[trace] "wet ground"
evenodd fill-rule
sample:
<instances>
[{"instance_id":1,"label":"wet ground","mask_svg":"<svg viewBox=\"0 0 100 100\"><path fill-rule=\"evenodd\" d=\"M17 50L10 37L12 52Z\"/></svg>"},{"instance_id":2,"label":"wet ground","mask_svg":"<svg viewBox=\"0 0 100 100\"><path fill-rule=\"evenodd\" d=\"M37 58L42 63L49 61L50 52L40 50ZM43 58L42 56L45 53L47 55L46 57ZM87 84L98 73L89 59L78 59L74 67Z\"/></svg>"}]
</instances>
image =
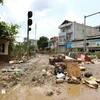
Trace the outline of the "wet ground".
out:
<instances>
[{"instance_id":1,"label":"wet ground","mask_svg":"<svg viewBox=\"0 0 100 100\"><path fill-rule=\"evenodd\" d=\"M56 87L49 86L37 87L32 88L34 87L25 86L21 87L23 86L18 85L8 92L5 93L7 94L4 94L0 95L0 100L41 100L42 97L42 100L87 100L85 99L90 100L100 100L100 88L96 89L92 89L84 85L77 85L67 84L65 85L60 85ZM55 93L51 96L47 96L45 95L45 91L47 91L47 89L52 89L54 92ZM56 90L58 90L61 92L58 96Z\"/></svg>"},{"instance_id":2,"label":"wet ground","mask_svg":"<svg viewBox=\"0 0 100 100\"><path fill-rule=\"evenodd\" d=\"M34 71L37 71L37 72L33 72L33 71L32 69L31 69L32 71L28 71L31 72L27 77L26 80L28 84L22 85L24 84L20 84L26 81L22 78L24 77L20 78L24 80L25 81L19 82L19 83L8 90L7 89L6 94L1 94L0 92L0 100L42 100L40 99L45 100L87 100L85 99L90 100L100 100L100 84L98 89L93 89L83 84L76 85L74 84L69 84L66 82L65 82L61 84L56 84L54 85L55 80L54 82L55 77L54 76L48 77L47 77L44 79L43 79L44 78L39 76L38 78L41 78L41 80L37 81L36 80L34 85L30 83L34 83L34 81L30 81L34 76L36 77L37 76L38 76L38 74L42 74L40 73L42 69L48 66L48 60L49 56L44 56L40 55L39 59L35 61L31 60L29 65L34 64L35 64L36 69L35 67L35 70L33 67ZM97 78L100 78L100 64L87 64L83 66L86 66L86 71L90 71L93 72L93 76ZM52 90L54 94L51 96L47 96L46 93L48 90ZM46 80L43 83L40 81L42 80ZM30 77L31 79L27 80L27 78L29 78ZM57 90L58 91L60 92L58 96L58 94ZM42 85L39 84L39 82L41 83ZM37 75L36 76L35 75L36 73ZM28 67L30 68L32 67Z\"/></svg>"}]
</instances>

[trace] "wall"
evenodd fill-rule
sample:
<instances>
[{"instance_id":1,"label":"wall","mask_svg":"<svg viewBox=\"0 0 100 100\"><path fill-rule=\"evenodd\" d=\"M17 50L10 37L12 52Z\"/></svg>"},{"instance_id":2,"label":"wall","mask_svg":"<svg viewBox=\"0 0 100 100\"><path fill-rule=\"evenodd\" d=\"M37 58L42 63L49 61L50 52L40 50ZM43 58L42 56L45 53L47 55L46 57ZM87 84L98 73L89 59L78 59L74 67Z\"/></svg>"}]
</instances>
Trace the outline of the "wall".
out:
<instances>
[{"instance_id":1,"label":"wall","mask_svg":"<svg viewBox=\"0 0 100 100\"><path fill-rule=\"evenodd\" d=\"M75 24L75 30L74 28L75 32L75 39L83 39L84 37L84 26L85 25L81 24L74 22ZM86 36L92 36L97 35L98 31L94 28L90 26L86 26L85 29Z\"/></svg>"}]
</instances>

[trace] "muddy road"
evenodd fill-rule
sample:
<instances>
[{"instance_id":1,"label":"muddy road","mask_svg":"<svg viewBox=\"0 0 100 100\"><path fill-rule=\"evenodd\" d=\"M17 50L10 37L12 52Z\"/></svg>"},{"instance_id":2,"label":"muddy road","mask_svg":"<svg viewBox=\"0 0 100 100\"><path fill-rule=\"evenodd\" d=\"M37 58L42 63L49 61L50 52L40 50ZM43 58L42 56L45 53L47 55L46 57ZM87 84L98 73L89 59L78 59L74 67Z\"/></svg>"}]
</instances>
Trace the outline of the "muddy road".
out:
<instances>
[{"instance_id":1,"label":"muddy road","mask_svg":"<svg viewBox=\"0 0 100 100\"><path fill-rule=\"evenodd\" d=\"M38 57L33 59L32 59L26 63L17 64L11 65L10 64L6 65L0 65L1 66L3 66L0 69L0 90L5 89L6 89L6 93L2 95L0 91L0 100L42 100L79 100L100 100L100 84L98 89L93 89L83 84L79 84L77 85L73 84L69 84L66 82L60 84L56 84L55 82L56 80L56 76L54 75L45 75L42 71L42 70L48 68L46 67L51 66L49 63L49 56L47 55L38 55ZM22 67L26 69L26 71L24 74L17 76L12 72L8 72L4 73L1 72L1 69L5 67L6 68L12 67L10 66L13 66ZM88 64L84 65L86 67L86 71L90 71L93 72L93 76L97 78L100 78L100 64ZM47 95L48 90L49 91L52 91L52 95L50 96Z\"/></svg>"}]
</instances>

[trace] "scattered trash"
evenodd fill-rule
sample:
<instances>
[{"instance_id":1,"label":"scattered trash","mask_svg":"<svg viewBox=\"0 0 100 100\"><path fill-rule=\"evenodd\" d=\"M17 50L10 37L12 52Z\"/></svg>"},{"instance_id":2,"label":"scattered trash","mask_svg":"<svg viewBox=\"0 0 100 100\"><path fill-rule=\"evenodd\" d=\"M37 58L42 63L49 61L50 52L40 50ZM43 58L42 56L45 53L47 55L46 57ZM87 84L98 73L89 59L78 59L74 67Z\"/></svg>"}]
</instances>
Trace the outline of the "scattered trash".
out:
<instances>
[{"instance_id":1,"label":"scattered trash","mask_svg":"<svg viewBox=\"0 0 100 100\"><path fill-rule=\"evenodd\" d=\"M58 73L56 77L59 79L64 79L65 77L66 76L62 73L59 74Z\"/></svg>"},{"instance_id":2,"label":"scattered trash","mask_svg":"<svg viewBox=\"0 0 100 100\"><path fill-rule=\"evenodd\" d=\"M53 65L57 62L64 62L65 56L63 55L59 55L55 56L49 57L49 63Z\"/></svg>"},{"instance_id":3,"label":"scattered trash","mask_svg":"<svg viewBox=\"0 0 100 100\"><path fill-rule=\"evenodd\" d=\"M56 76L58 72L60 75L60 73L64 73L66 70L66 64L62 62L57 62L59 63L55 63L54 72L54 73Z\"/></svg>"},{"instance_id":4,"label":"scattered trash","mask_svg":"<svg viewBox=\"0 0 100 100\"><path fill-rule=\"evenodd\" d=\"M60 79L56 79L56 84L61 83L65 82L64 81L64 79L62 78Z\"/></svg>"},{"instance_id":5,"label":"scattered trash","mask_svg":"<svg viewBox=\"0 0 100 100\"><path fill-rule=\"evenodd\" d=\"M48 70L47 72L47 76L51 76L52 75Z\"/></svg>"},{"instance_id":6,"label":"scattered trash","mask_svg":"<svg viewBox=\"0 0 100 100\"><path fill-rule=\"evenodd\" d=\"M9 70L5 69L2 69L2 72L7 72Z\"/></svg>"},{"instance_id":7,"label":"scattered trash","mask_svg":"<svg viewBox=\"0 0 100 100\"><path fill-rule=\"evenodd\" d=\"M87 72L83 75L88 78L92 76L94 75L90 72Z\"/></svg>"},{"instance_id":8,"label":"scattered trash","mask_svg":"<svg viewBox=\"0 0 100 100\"><path fill-rule=\"evenodd\" d=\"M65 55L65 59L68 60L74 60L76 59L66 56Z\"/></svg>"},{"instance_id":9,"label":"scattered trash","mask_svg":"<svg viewBox=\"0 0 100 100\"><path fill-rule=\"evenodd\" d=\"M44 73L46 73L46 70L44 69L41 71Z\"/></svg>"},{"instance_id":10,"label":"scattered trash","mask_svg":"<svg viewBox=\"0 0 100 100\"><path fill-rule=\"evenodd\" d=\"M100 79L97 79L96 82L99 83L100 83Z\"/></svg>"},{"instance_id":11,"label":"scattered trash","mask_svg":"<svg viewBox=\"0 0 100 100\"><path fill-rule=\"evenodd\" d=\"M12 60L8 62L11 64L19 64L23 62L23 60Z\"/></svg>"},{"instance_id":12,"label":"scattered trash","mask_svg":"<svg viewBox=\"0 0 100 100\"><path fill-rule=\"evenodd\" d=\"M98 59L92 59L91 61L95 64L100 64L100 60Z\"/></svg>"},{"instance_id":13,"label":"scattered trash","mask_svg":"<svg viewBox=\"0 0 100 100\"><path fill-rule=\"evenodd\" d=\"M52 96L54 94L52 90L47 90L45 93L46 96Z\"/></svg>"},{"instance_id":14,"label":"scattered trash","mask_svg":"<svg viewBox=\"0 0 100 100\"><path fill-rule=\"evenodd\" d=\"M56 90L57 95L60 95L61 93L61 91L60 90Z\"/></svg>"},{"instance_id":15,"label":"scattered trash","mask_svg":"<svg viewBox=\"0 0 100 100\"><path fill-rule=\"evenodd\" d=\"M85 85L86 85L92 88L97 89L98 87L98 85L96 81L96 78L92 77L91 77L87 79L84 79L85 83Z\"/></svg>"},{"instance_id":16,"label":"scattered trash","mask_svg":"<svg viewBox=\"0 0 100 100\"><path fill-rule=\"evenodd\" d=\"M66 83L67 82L68 82L69 77L67 75L65 78Z\"/></svg>"},{"instance_id":17,"label":"scattered trash","mask_svg":"<svg viewBox=\"0 0 100 100\"><path fill-rule=\"evenodd\" d=\"M77 78L73 76L71 77L67 80L69 82L67 83L76 84L80 84L81 80L80 78Z\"/></svg>"},{"instance_id":18,"label":"scattered trash","mask_svg":"<svg viewBox=\"0 0 100 100\"><path fill-rule=\"evenodd\" d=\"M14 71L12 67L8 69L8 72L10 72Z\"/></svg>"},{"instance_id":19,"label":"scattered trash","mask_svg":"<svg viewBox=\"0 0 100 100\"><path fill-rule=\"evenodd\" d=\"M84 60L87 62L91 62L91 58L88 56L86 54Z\"/></svg>"},{"instance_id":20,"label":"scattered trash","mask_svg":"<svg viewBox=\"0 0 100 100\"><path fill-rule=\"evenodd\" d=\"M18 76L19 75L23 74L23 73L27 71L23 68L19 68L14 74Z\"/></svg>"},{"instance_id":21,"label":"scattered trash","mask_svg":"<svg viewBox=\"0 0 100 100\"><path fill-rule=\"evenodd\" d=\"M86 67L80 66L80 69L81 71L85 71L86 69Z\"/></svg>"}]
</instances>

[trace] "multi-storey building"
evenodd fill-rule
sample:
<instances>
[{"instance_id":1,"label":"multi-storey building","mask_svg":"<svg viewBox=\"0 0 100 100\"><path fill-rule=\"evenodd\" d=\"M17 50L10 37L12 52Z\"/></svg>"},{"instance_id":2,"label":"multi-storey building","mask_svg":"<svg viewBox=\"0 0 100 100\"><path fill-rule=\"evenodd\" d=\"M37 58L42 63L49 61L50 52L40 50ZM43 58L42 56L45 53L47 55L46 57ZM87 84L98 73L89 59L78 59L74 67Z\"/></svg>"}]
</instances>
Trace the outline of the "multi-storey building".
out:
<instances>
[{"instance_id":1,"label":"multi-storey building","mask_svg":"<svg viewBox=\"0 0 100 100\"><path fill-rule=\"evenodd\" d=\"M56 53L58 50L58 36L53 36L55 37L50 38L50 40L48 40L48 48L53 49L54 49Z\"/></svg>"},{"instance_id":2,"label":"multi-storey building","mask_svg":"<svg viewBox=\"0 0 100 100\"><path fill-rule=\"evenodd\" d=\"M82 24L72 21L65 20L59 27L60 30L58 43L59 49L60 52L64 52L66 49L75 48L80 48L78 45L74 46L76 47L72 46L72 44L76 44L79 42L77 41L81 40L82 44L81 42L81 48L83 48L84 46L84 42L82 42L84 39L84 24ZM98 33L97 27L85 26L86 28L85 32L86 34L86 38L91 36L95 36L99 34Z\"/></svg>"}]
</instances>

